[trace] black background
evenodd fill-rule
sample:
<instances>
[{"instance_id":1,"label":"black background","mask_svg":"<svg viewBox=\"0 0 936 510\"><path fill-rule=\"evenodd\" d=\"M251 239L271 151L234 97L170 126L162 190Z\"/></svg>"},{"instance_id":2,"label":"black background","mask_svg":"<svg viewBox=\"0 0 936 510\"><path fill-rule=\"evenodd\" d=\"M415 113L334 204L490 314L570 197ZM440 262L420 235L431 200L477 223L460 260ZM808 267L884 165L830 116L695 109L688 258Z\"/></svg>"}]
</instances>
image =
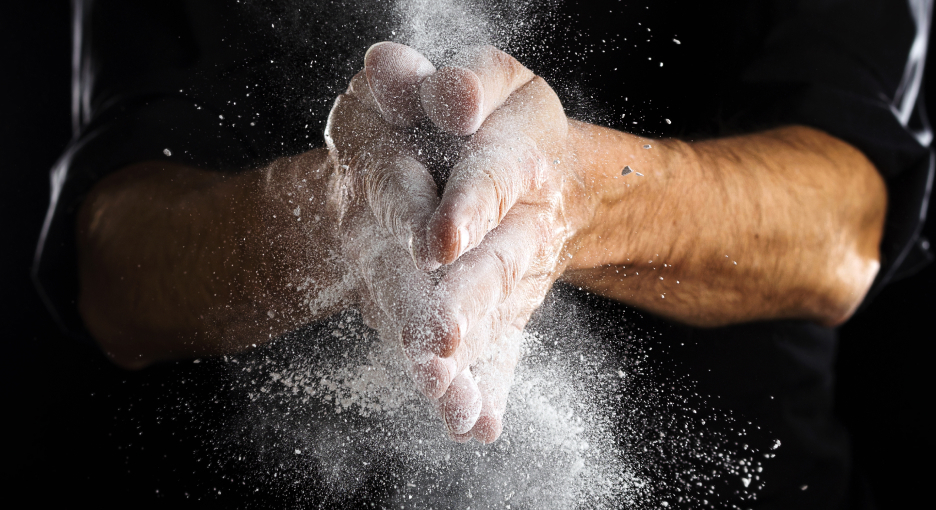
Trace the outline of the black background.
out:
<instances>
[{"instance_id":1,"label":"black background","mask_svg":"<svg viewBox=\"0 0 936 510\"><path fill-rule=\"evenodd\" d=\"M2 188L3 256L3 379L3 482L9 494L23 494L32 507L54 502L87 501L106 506L184 506L187 501L200 508L241 506L245 497L259 503L236 479L237 469L213 464L211 433L230 413L223 398L224 379L212 363L172 363L132 373L113 367L93 346L62 335L51 321L29 280L29 267L48 201L48 172L70 138L70 23L68 2L50 2L9 2L0 14L0 87L0 130L0 159L5 177ZM852 434L857 464L868 480L879 508L909 508L928 486L933 469L918 467L932 462L935 441L926 418L932 402L930 345L934 336L936 266L930 266L914 277L888 286L870 307L842 327L837 382L837 413ZM936 82L932 56L927 69L928 84ZM936 238L933 220L924 229L930 239ZM929 97L936 98L931 84Z\"/></svg>"}]
</instances>

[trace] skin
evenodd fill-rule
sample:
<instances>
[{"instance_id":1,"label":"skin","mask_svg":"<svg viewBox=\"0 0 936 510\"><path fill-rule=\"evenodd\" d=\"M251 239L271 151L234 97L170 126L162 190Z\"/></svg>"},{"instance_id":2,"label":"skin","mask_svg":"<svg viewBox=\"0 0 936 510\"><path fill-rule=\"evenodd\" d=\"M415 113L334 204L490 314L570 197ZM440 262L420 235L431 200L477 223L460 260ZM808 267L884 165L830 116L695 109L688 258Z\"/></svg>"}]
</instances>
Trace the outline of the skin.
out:
<instances>
[{"instance_id":1,"label":"skin","mask_svg":"<svg viewBox=\"0 0 936 510\"><path fill-rule=\"evenodd\" d=\"M876 276L886 204L885 185L873 165L853 146L808 126L788 126L761 133L690 143L672 139L653 140L567 119L552 88L509 56L489 47L469 49L459 60L463 66L438 69L406 46L384 43L370 49L364 68L332 110L327 137L330 152L315 151L234 177L149 162L126 169L101 182L86 200L79 219L80 308L91 332L118 363L135 368L161 359L238 350L349 305L362 307L370 325L402 341L418 388L435 401L453 439L491 442L500 435L508 391L520 353L519 333L558 277L602 295L684 323L706 327L786 317L836 325L852 315ZM350 281L345 293L310 312L286 288L297 269L321 288ZM273 221L271 211L287 212L303 178L324 222ZM455 162L439 199L430 172L433 154L448 154ZM626 164L641 174L620 175Z\"/></svg>"},{"instance_id":2,"label":"skin","mask_svg":"<svg viewBox=\"0 0 936 510\"><path fill-rule=\"evenodd\" d=\"M282 292L295 269L292 259L278 255L276 248L289 246L307 252L309 261L321 261L308 268L322 288L340 281L342 268L327 262L328 254L318 246L334 245L334 232L323 221L309 226L315 215L325 216L325 207L317 200L303 219L317 238L331 240L321 244L302 243L291 222L301 223L289 212L296 202L307 202L304 196L284 197L279 183L304 175L311 189L325 190L327 176L306 168L323 168L324 150L277 162L263 170L232 175L161 162L143 162L126 168L101 181L85 199L78 218L79 273L81 284L79 308L88 330L114 362L126 368L140 368L161 360L239 351L291 330L304 318L293 295ZM349 295L318 317L352 303Z\"/></svg>"}]
</instances>

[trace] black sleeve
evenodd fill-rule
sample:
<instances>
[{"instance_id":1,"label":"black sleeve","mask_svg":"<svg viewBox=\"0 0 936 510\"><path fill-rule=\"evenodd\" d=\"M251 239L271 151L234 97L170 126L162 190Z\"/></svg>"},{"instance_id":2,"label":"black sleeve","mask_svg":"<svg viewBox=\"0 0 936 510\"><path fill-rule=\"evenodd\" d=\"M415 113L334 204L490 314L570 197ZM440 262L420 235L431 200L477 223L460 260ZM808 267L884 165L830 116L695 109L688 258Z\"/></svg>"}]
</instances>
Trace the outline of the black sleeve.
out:
<instances>
[{"instance_id":1,"label":"black sleeve","mask_svg":"<svg viewBox=\"0 0 936 510\"><path fill-rule=\"evenodd\" d=\"M924 109L922 80L930 30L932 0L801 0L794 2L775 2L770 6L772 19L762 54L745 71L742 77L746 91L755 97L748 103L760 105L749 112L753 124L803 124L819 128L857 147L874 163L886 181L889 201L885 232L881 247L882 268L869 295L869 300L887 282L916 271L931 259L927 243L919 237L925 217L934 175L934 157L930 148L932 133Z\"/></svg>"},{"instance_id":2,"label":"black sleeve","mask_svg":"<svg viewBox=\"0 0 936 510\"><path fill-rule=\"evenodd\" d=\"M52 171L50 204L37 247L33 269L34 284L54 317L64 330L76 336L86 336L76 305L78 290L75 236L76 214L83 198L94 184L110 173L131 163L149 160L168 160L197 167L222 170L247 167L255 158L253 150L238 130L226 119L218 101L204 100L189 93L198 86L192 80L209 81L223 56L200 40L211 34L210 24L219 19L211 13L195 13L183 2L129 2L77 0L72 4L76 42L73 73L73 119L75 137ZM210 68L202 73L198 66Z\"/></svg>"}]
</instances>

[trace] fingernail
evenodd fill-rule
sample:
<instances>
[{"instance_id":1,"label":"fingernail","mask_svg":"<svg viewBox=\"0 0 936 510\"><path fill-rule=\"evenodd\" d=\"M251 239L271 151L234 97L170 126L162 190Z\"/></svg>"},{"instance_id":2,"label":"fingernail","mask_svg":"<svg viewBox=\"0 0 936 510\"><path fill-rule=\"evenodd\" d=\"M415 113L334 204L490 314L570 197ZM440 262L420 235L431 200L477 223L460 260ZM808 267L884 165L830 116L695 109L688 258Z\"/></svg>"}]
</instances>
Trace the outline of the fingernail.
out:
<instances>
[{"instance_id":1,"label":"fingernail","mask_svg":"<svg viewBox=\"0 0 936 510\"><path fill-rule=\"evenodd\" d=\"M461 256L467 249L469 245L470 238L467 226L463 226L458 229L459 250L456 258Z\"/></svg>"},{"instance_id":2,"label":"fingernail","mask_svg":"<svg viewBox=\"0 0 936 510\"><path fill-rule=\"evenodd\" d=\"M443 423L446 427L446 430L448 434L450 439L458 443L466 443L472 438L472 434L470 432L465 434L454 434L451 430L443 418Z\"/></svg>"},{"instance_id":3,"label":"fingernail","mask_svg":"<svg viewBox=\"0 0 936 510\"><path fill-rule=\"evenodd\" d=\"M471 432L472 436L482 444L489 444L495 441L500 435L502 431L502 418L492 415L481 416L476 423Z\"/></svg>"},{"instance_id":4,"label":"fingernail","mask_svg":"<svg viewBox=\"0 0 936 510\"><path fill-rule=\"evenodd\" d=\"M468 410L462 409L455 409L449 412L458 413L458 416L448 417L444 418L448 432L455 438L462 436L466 436L470 439L469 433L473 424L468 416ZM448 423L450 419L452 423Z\"/></svg>"},{"instance_id":5,"label":"fingernail","mask_svg":"<svg viewBox=\"0 0 936 510\"><path fill-rule=\"evenodd\" d=\"M475 424L480 414L481 408L481 403L479 399L472 400L474 401L457 404L452 404L448 403L444 406L443 417L449 432L454 435L461 435L468 434Z\"/></svg>"},{"instance_id":6,"label":"fingernail","mask_svg":"<svg viewBox=\"0 0 936 510\"><path fill-rule=\"evenodd\" d=\"M445 389L447 390L452 380L455 378L457 369L458 368L455 359L448 357L446 358L439 358L441 365L445 367Z\"/></svg>"},{"instance_id":7,"label":"fingernail","mask_svg":"<svg viewBox=\"0 0 936 510\"><path fill-rule=\"evenodd\" d=\"M369 47L368 48L365 53L365 62L366 62L372 50L381 43L376 43L374 44L373 44Z\"/></svg>"},{"instance_id":8,"label":"fingernail","mask_svg":"<svg viewBox=\"0 0 936 510\"><path fill-rule=\"evenodd\" d=\"M435 260L430 251L428 242L421 242L417 248L419 252L417 255L418 267L425 272L432 272L439 268L441 264Z\"/></svg>"},{"instance_id":9,"label":"fingernail","mask_svg":"<svg viewBox=\"0 0 936 510\"><path fill-rule=\"evenodd\" d=\"M428 398L436 400L443 396L448 389L454 376L457 365L454 359L450 358L440 358L433 356L429 361L414 366L414 381L418 389ZM436 366L437 370L431 370L432 365Z\"/></svg>"},{"instance_id":10,"label":"fingernail","mask_svg":"<svg viewBox=\"0 0 936 510\"><path fill-rule=\"evenodd\" d=\"M431 259L427 256L423 265L421 269L429 273L436 271L437 269L441 267L441 264L435 260Z\"/></svg>"}]
</instances>

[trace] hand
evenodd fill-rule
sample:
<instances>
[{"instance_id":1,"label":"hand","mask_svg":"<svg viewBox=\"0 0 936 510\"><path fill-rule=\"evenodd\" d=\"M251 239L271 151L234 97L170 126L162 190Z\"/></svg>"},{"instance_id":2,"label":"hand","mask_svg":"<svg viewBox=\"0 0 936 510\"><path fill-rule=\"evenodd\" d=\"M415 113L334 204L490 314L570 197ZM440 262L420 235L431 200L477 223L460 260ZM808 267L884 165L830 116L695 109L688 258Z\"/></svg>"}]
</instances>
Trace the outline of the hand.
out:
<instances>
[{"instance_id":1,"label":"hand","mask_svg":"<svg viewBox=\"0 0 936 510\"><path fill-rule=\"evenodd\" d=\"M425 250L424 243L414 233L424 230L429 217L438 202L436 187L408 130L388 123L381 114L362 71L354 77L345 93L338 97L330 113L325 134L332 174L328 183L328 208L338 234L339 251L350 266L348 271L360 281L359 299L368 324L384 332L398 328L400 319L429 291L428 275L416 268L416 250ZM421 57L397 62L401 74L417 78L435 70L428 61ZM387 110L386 116L399 121L402 110Z\"/></svg>"},{"instance_id":2,"label":"hand","mask_svg":"<svg viewBox=\"0 0 936 510\"><path fill-rule=\"evenodd\" d=\"M387 337L398 339L403 325L436 309L435 291L428 274L417 267L418 261L428 258L425 232L430 218L439 201L436 185L427 167L460 145L453 137L430 132L419 124L425 121L417 96L418 84L435 69L426 59L410 48L395 45L380 49L366 58L367 70L355 76L346 92L337 99L329 117L326 138L334 170L329 186L329 202L337 227L341 253L349 262L349 274L360 275L360 301L367 323ZM467 369L461 377L455 379L437 405L450 432L454 434L468 432L481 411L481 398L475 383ZM424 372L417 359L413 367L414 376ZM383 99L379 104L374 95Z\"/></svg>"},{"instance_id":3,"label":"hand","mask_svg":"<svg viewBox=\"0 0 936 510\"><path fill-rule=\"evenodd\" d=\"M443 197L428 226L426 268L447 264L440 286L441 319L427 329L415 323L403 331L408 350L436 356L419 378L435 383L425 390L438 393L467 365L477 374L484 351L503 344L504 332L519 332L559 274L597 293L691 325L712 326L782 318L806 319L825 324L841 324L859 304L877 273L885 188L875 167L853 146L810 127L789 126L761 133L690 143L674 139L653 140L565 119L559 100L547 84L504 53L487 46L462 55L463 66L438 70L420 85L420 102L433 124L454 134L470 135L449 178ZM505 401L509 385L483 383L478 375L478 387L493 387L471 436L489 441L499 433L500 410L487 404ZM646 177L620 178L625 164L644 171ZM509 364L500 364L501 381L509 381L505 371ZM629 278L623 270L625 264L634 270Z\"/></svg>"},{"instance_id":4,"label":"hand","mask_svg":"<svg viewBox=\"0 0 936 510\"><path fill-rule=\"evenodd\" d=\"M445 68L426 77L419 85L419 105L437 129L467 137L448 179L441 201L426 223L425 236L426 250L419 253L419 266L430 270L446 265L436 291L437 306L411 318L402 335L407 354L416 362L415 377L423 392L442 401L443 417L457 439L490 442L500 435L508 390L519 355L519 333L571 259L575 236L594 215L584 180L575 163L573 137L558 97L546 83L509 56L489 46L471 49L460 56L463 66ZM385 84L404 80L382 70L395 68L385 62L401 45L382 43L370 49L365 69L375 91L391 88ZM474 424L458 410L479 396L483 407ZM411 106L415 99L377 95L379 105L392 99ZM401 109L381 106L382 111Z\"/></svg>"}]
</instances>

